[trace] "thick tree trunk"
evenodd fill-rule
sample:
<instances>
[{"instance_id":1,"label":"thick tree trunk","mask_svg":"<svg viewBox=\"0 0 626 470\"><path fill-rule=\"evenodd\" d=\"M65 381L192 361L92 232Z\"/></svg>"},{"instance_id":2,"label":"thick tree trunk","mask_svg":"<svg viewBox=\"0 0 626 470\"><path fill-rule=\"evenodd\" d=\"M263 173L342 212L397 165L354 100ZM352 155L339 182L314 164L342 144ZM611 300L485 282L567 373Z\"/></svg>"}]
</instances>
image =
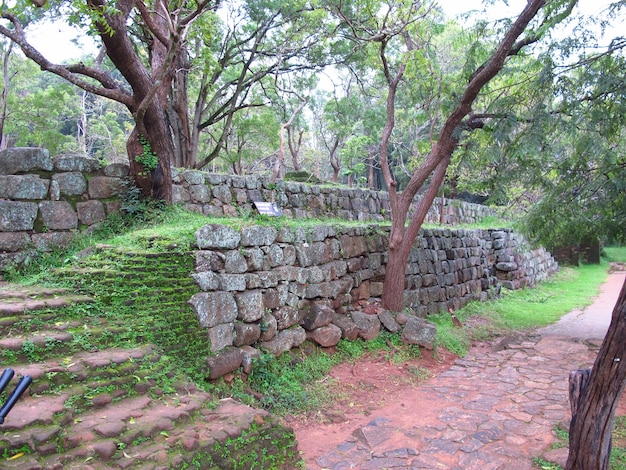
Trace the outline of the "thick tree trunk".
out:
<instances>
[{"instance_id":1,"label":"thick tree trunk","mask_svg":"<svg viewBox=\"0 0 626 470\"><path fill-rule=\"evenodd\" d=\"M613 311L611 323L590 373L586 371L575 371L570 376L570 395L572 414L569 436L569 455L565 470L608 470L615 410L626 384L626 280Z\"/></svg>"},{"instance_id":2,"label":"thick tree trunk","mask_svg":"<svg viewBox=\"0 0 626 470\"><path fill-rule=\"evenodd\" d=\"M404 293L406 285L406 269L411 248L411 245L399 244L401 245L389 248L385 276L383 284L382 304L385 309L397 312L401 311L404 307Z\"/></svg>"},{"instance_id":3,"label":"thick tree trunk","mask_svg":"<svg viewBox=\"0 0 626 470\"><path fill-rule=\"evenodd\" d=\"M404 289L406 268L410 251L429 210L444 179L447 168L450 162L450 157L446 156L441 162L434 172L429 186L420 200L408 226L403 226L414 196L404 192L399 197L392 200L392 226L390 235L388 259L383 287L382 300L382 307L392 311L400 311L405 307L403 294L398 295L398 289Z\"/></svg>"},{"instance_id":4,"label":"thick tree trunk","mask_svg":"<svg viewBox=\"0 0 626 470\"><path fill-rule=\"evenodd\" d=\"M144 116L144 138L149 142L152 151L158 158L158 165L156 169L148 170L136 161L136 156L143 152L143 147L139 140L139 132L136 127L127 141L127 150L129 158L131 175L144 196L170 203L172 202L171 155L173 155L173 145L170 136L168 124L164 114L158 106L151 105Z\"/></svg>"}]
</instances>

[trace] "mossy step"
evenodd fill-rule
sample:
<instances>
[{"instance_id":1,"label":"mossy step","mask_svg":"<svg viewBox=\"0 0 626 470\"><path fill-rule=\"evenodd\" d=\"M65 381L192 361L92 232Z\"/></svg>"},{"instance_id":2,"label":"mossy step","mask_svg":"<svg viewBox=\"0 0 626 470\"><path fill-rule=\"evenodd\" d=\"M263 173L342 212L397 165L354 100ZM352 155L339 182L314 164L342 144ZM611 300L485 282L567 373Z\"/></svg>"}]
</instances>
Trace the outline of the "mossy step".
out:
<instances>
[{"instance_id":1,"label":"mossy step","mask_svg":"<svg viewBox=\"0 0 626 470\"><path fill-rule=\"evenodd\" d=\"M68 292L67 288L36 286L28 286L4 282L0 282L0 301L9 298L25 299L26 298L51 297L67 294Z\"/></svg>"},{"instance_id":2,"label":"mossy step","mask_svg":"<svg viewBox=\"0 0 626 470\"><path fill-rule=\"evenodd\" d=\"M88 303L94 301L91 297L84 295L73 293L69 293L68 289L56 290L57 291L49 290L43 291L38 294L29 295L28 293L18 288L9 291L5 291L5 295L0 300L0 317L8 317L26 313L37 310L61 308L78 303Z\"/></svg>"},{"instance_id":3,"label":"mossy step","mask_svg":"<svg viewBox=\"0 0 626 470\"><path fill-rule=\"evenodd\" d=\"M160 356L154 353L154 347L148 346L127 349L121 348L111 348L93 352L84 352L36 363L15 363L11 367L22 375L29 375L33 378L33 382L29 388L29 393L34 395L44 393L64 387L90 381L129 376L134 377L135 381L141 381L144 377L136 371L145 361L152 362L158 360ZM95 387L88 384L91 388Z\"/></svg>"},{"instance_id":4,"label":"mossy step","mask_svg":"<svg viewBox=\"0 0 626 470\"><path fill-rule=\"evenodd\" d=\"M103 438L113 438L128 445L146 439L155 439L161 432L165 432L186 421L202 409L212 407L215 401L209 394L197 390L191 384L187 384L185 395L170 394L156 397L146 393L139 395L127 396L122 386L118 388L119 393L111 392L107 398L96 392L88 396L92 403L89 409L79 409L84 403L83 387L73 387L55 395L42 395L27 397L19 402L7 418L0 434L0 445L6 448L8 453L25 445L35 452L47 452L48 443L42 443L28 430L35 429L37 433L41 433L43 428L48 429L48 438L57 437L55 448L59 454L80 447ZM60 426L63 430L62 435L56 431Z\"/></svg>"},{"instance_id":5,"label":"mossy step","mask_svg":"<svg viewBox=\"0 0 626 470\"><path fill-rule=\"evenodd\" d=\"M70 423L62 434L56 426L38 427L35 434L24 433L19 442L22 447L28 447L39 453L38 468L90 468L94 470L134 468L150 470L176 468L232 470L236 468L295 469L300 460L294 433L261 410L255 410L230 399L222 400L215 406L211 397L203 392L193 391L175 400L168 398L155 400L145 396L126 399L82 416L80 421ZM21 462L26 465L36 462L33 455L24 455ZM47 444L39 443L37 439L47 433L49 437ZM14 465L15 460L8 462L7 469L28 467ZM44 452L55 444L56 453ZM13 448L8 451L8 456L15 452Z\"/></svg>"},{"instance_id":6,"label":"mossy step","mask_svg":"<svg viewBox=\"0 0 626 470\"><path fill-rule=\"evenodd\" d=\"M5 364L17 363L24 361L34 362L43 361L57 357L64 357L71 353L83 350L90 352L108 348L112 343L117 341L114 335L122 335L132 330L131 326L118 327L112 326L105 327L83 324L82 328L49 330L43 329L31 332L17 332L0 339L0 356Z\"/></svg>"},{"instance_id":7,"label":"mossy step","mask_svg":"<svg viewBox=\"0 0 626 470\"><path fill-rule=\"evenodd\" d=\"M107 275L103 274L101 270L97 270L93 273L88 273L85 269L73 274L69 272L62 274L66 282L72 282L79 286L90 285L94 282L89 280L84 276L98 276L98 285L118 285L121 283L128 286L128 280L134 280L130 285L137 286L160 286L164 284L180 284L190 286L196 286L195 282L189 273L185 272L180 274L169 276L164 273L155 273L152 267L152 274L143 276L130 272L122 270L114 271L109 271Z\"/></svg>"},{"instance_id":8,"label":"mossy step","mask_svg":"<svg viewBox=\"0 0 626 470\"><path fill-rule=\"evenodd\" d=\"M0 315L0 336L8 336L11 331L23 331L23 325L32 322L47 322L59 318L60 314L58 311L54 313L45 313L47 314L38 313L37 315L25 314L13 316L4 316Z\"/></svg>"}]
</instances>

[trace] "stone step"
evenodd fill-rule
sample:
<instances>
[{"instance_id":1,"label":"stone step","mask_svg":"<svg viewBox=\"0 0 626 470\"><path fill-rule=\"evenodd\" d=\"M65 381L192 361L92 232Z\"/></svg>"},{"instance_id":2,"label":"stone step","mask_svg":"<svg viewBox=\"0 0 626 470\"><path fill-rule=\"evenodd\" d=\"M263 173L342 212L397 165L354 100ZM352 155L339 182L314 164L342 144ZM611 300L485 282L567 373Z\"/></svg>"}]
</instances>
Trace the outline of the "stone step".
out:
<instances>
[{"instance_id":1,"label":"stone step","mask_svg":"<svg viewBox=\"0 0 626 470\"><path fill-rule=\"evenodd\" d=\"M89 296L71 293L66 289L26 288L13 286L7 287L8 286L0 287L0 318L7 317L12 317L26 314L31 311L60 308L72 305L71 304L92 302L94 300Z\"/></svg>"},{"instance_id":2,"label":"stone step","mask_svg":"<svg viewBox=\"0 0 626 470\"><path fill-rule=\"evenodd\" d=\"M10 457L0 462L3 469L127 469L209 468L222 469L241 468L239 453L259 452L252 461L261 462L278 444L291 454L288 466L267 466L259 468L294 468L299 458L293 432L278 423L262 410L256 410L230 399L216 401L208 394L191 387L184 393L155 399L147 395L125 398L82 414L76 419L60 424L55 423L54 416L65 396L60 396L46 402L29 399L17 405L15 410L22 422L27 422L30 416L37 415L37 419L31 419L29 426L14 426L0 433L0 446L5 447L4 454Z\"/></svg>"},{"instance_id":3,"label":"stone step","mask_svg":"<svg viewBox=\"0 0 626 470\"><path fill-rule=\"evenodd\" d=\"M261 463L256 468L293 469L300 460L293 432L265 412L228 400L217 401L174 369L197 361L199 370L205 365L201 347L180 366L178 341L198 341L189 331L197 321L186 301L197 288L186 268L181 269L171 254L127 253L96 247L98 256L80 258L75 267L64 268L50 274L50 279L73 284L75 289L14 289L10 295L8 285L0 284L0 310L6 308L5 314L0 313L0 361L3 367L12 367L18 375L30 375L34 381L0 427L0 468L9 470L132 469L159 470L182 468L217 470L248 468L240 462ZM92 299L77 292L97 292L99 303L94 306L72 308L73 303ZM147 342L150 337L156 344L130 348L110 346ZM136 286L126 299L117 298L115 292L128 292L128 285ZM151 259L154 269L145 270ZM116 288L122 283L126 289Z\"/></svg>"},{"instance_id":4,"label":"stone step","mask_svg":"<svg viewBox=\"0 0 626 470\"><path fill-rule=\"evenodd\" d=\"M27 392L28 395L34 395L50 393L61 388L85 382L87 388L92 389L97 388L96 379L122 379L128 377L133 378L132 386L142 381L144 377L135 374L142 361L151 361L159 358L151 345L129 349L117 348L111 348L93 352L84 351L57 359L33 363L17 363L10 366L21 375L29 375L34 379ZM136 390L143 390L144 387L135 387Z\"/></svg>"},{"instance_id":5,"label":"stone step","mask_svg":"<svg viewBox=\"0 0 626 470\"><path fill-rule=\"evenodd\" d=\"M0 339L0 351L6 365L22 361L37 362L57 357L63 357L73 352L86 349L90 351L107 348L114 339L114 335L120 335L128 332L128 327L123 327L94 325L71 322L72 329L66 329L67 324L51 325L50 329L41 329L31 332L14 331Z\"/></svg>"},{"instance_id":6,"label":"stone step","mask_svg":"<svg viewBox=\"0 0 626 470\"><path fill-rule=\"evenodd\" d=\"M47 322L59 318L59 313L51 313L47 314L39 313L36 316L29 313L25 313L12 316L3 316L0 312L0 336L8 336L14 331L22 331L24 330L23 326L31 321L32 323L39 322ZM0 311L3 305L0 304Z\"/></svg>"}]
</instances>

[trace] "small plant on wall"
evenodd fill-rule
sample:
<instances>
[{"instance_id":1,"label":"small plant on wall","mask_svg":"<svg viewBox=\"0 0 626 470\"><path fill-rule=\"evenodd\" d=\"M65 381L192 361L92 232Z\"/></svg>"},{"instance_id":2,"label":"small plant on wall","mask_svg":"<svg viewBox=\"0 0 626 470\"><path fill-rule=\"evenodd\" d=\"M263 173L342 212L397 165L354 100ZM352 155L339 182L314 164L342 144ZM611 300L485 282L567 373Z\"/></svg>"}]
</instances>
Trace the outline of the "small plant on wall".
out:
<instances>
[{"instance_id":1,"label":"small plant on wall","mask_svg":"<svg viewBox=\"0 0 626 470\"><path fill-rule=\"evenodd\" d=\"M149 172L157 168L158 164L158 156L152 151L150 143L146 139L145 137L140 135L139 140L143 148L142 154L136 156L135 160L143 166L145 170Z\"/></svg>"}]
</instances>

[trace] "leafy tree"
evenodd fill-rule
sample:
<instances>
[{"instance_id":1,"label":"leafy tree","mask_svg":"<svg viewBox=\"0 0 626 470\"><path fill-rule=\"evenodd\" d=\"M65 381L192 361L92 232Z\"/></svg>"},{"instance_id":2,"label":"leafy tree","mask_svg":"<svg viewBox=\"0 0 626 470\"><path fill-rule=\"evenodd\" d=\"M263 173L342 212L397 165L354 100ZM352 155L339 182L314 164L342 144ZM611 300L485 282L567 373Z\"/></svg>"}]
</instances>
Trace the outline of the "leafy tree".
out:
<instances>
[{"instance_id":1,"label":"leafy tree","mask_svg":"<svg viewBox=\"0 0 626 470\"><path fill-rule=\"evenodd\" d=\"M185 1L173 5L163 1L105 0L88 0L84 2L48 1L37 2L40 9L23 0L11 8L4 4L1 11L6 23L0 26L0 33L18 45L26 56L48 71L87 91L122 104L132 116L135 126L128 139L127 148L132 173L145 194L167 201L171 200L170 165L201 168L214 159L224 147L232 128L234 116L239 110L266 104L249 100L254 86L279 74L302 70L314 70L342 55L323 26L325 12L310 7L305 0L277 2L270 0L242 2L227 5L231 13L224 22L215 13L222 4L219 0ZM66 18L70 26L80 27L86 25L102 44L104 53L89 65L88 61L67 65L53 64L28 43L23 27L51 15ZM143 154L157 155L158 161L155 167L146 168L135 157ZM203 159L197 159L199 148L206 148L208 153ZM209 137L203 144L201 134L209 131Z\"/></svg>"},{"instance_id":2,"label":"leafy tree","mask_svg":"<svg viewBox=\"0 0 626 470\"><path fill-rule=\"evenodd\" d=\"M274 156L279 145L280 124L274 111L267 107L252 107L235 114L233 121L233 128L225 145L220 161L225 161L233 173L243 175L263 171L269 171L271 164L271 160Z\"/></svg>"},{"instance_id":3,"label":"leafy tree","mask_svg":"<svg viewBox=\"0 0 626 470\"><path fill-rule=\"evenodd\" d=\"M349 36L357 43L367 48L376 48L387 87L386 110L386 122L380 138L380 164L389 193L392 215L389 254L383 290L383 307L397 311L403 308L404 280L408 256L424 219L443 181L452 156L463 136L464 131L481 127L484 123L472 113L472 108L484 87L498 74L505 64L520 53L525 47L538 41L548 29L568 16L576 1L553 1L548 3L538 0L530 0L515 21L510 24L497 44L485 57L469 53L465 71L466 85L450 92L452 97L447 102L441 101L441 119L431 119L430 149L401 192L390 169L389 146L396 122L396 97L406 72L417 63L426 64L433 61L433 33L440 18L432 2L355 2L349 9L340 4L331 4ZM429 179L429 184L407 226L408 211L417 193ZM418 70L436 70L435 66L425 65ZM438 90L428 96L437 96ZM476 66L471 62L477 58Z\"/></svg>"},{"instance_id":4,"label":"leafy tree","mask_svg":"<svg viewBox=\"0 0 626 470\"><path fill-rule=\"evenodd\" d=\"M560 99L553 106L553 124L549 135L553 144L546 148L547 157L543 161L544 175L538 185L542 197L529 209L524 228L538 241L552 248L559 246L578 245L584 240L592 238L604 240L623 241L626 236L626 142L625 138L626 82L623 73L626 62L623 56L614 54L594 57L585 57L572 72L559 78L555 93Z\"/></svg>"}]
</instances>

